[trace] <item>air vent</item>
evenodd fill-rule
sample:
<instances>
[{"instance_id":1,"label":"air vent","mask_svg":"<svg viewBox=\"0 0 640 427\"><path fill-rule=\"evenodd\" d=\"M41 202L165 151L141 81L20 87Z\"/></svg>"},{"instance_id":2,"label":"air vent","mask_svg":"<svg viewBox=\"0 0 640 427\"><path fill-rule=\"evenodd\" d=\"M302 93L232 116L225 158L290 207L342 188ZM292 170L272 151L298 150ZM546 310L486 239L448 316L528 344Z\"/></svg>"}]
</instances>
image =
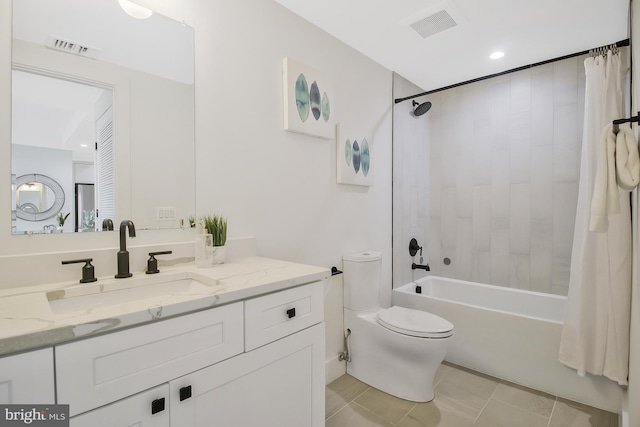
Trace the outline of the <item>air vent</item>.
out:
<instances>
[{"instance_id":1,"label":"air vent","mask_svg":"<svg viewBox=\"0 0 640 427\"><path fill-rule=\"evenodd\" d=\"M67 40L53 35L49 35L46 46L49 48L60 51L77 55L94 59L99 55L100 49L95 48L73 41Z\"/></svg>"},{"instance_id":2,"label":"air vent","mask_svg":"<svg viewBox=\"0 0 640 427\"><path fill-rule=\"evenodd\" d=\"M434 35L449 29L462 26L468 22L463 13L462 13L454 0L444 0L416 12L398 22L400 25L410 27L423 38L427 38Z\"/></svg>"},{"instance_id":3,"label":"air vent","mask_svg":"<svg viewBox=\"0 0 640 427\"><path fill-rule=\"evenodd\" d=\"M421 19L409 25L424 38L426 38L443 31L458 25L457 23L445 9L444 9Z\"/></svg>"}]
</instances>

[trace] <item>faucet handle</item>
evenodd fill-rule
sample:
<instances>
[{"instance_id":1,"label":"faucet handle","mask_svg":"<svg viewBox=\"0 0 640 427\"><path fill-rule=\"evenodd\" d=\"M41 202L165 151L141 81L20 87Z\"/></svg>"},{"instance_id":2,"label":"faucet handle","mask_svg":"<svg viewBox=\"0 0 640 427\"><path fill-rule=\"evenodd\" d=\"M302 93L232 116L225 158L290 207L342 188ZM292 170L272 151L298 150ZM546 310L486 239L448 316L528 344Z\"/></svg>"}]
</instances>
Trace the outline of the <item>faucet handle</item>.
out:
<instances>
[{"instance_id":1,"label":"faucet handle","mask_svg":"<svg viewBox=\"0 0 640 427\"><path fill-rule=\"evenodd\" d=\"M68 260L62 260L62 265L64 265L84 262L86 264L82 268L82 279L80 279L79 283L88 283L98 281L95 277L94 270L94 266L90 263L94 260L91 257L86 259Z\"/></svg>"},{"instance_id":2,"label":"faucet handle","mask_svg":"<svg viewBox=\"0 0 640 427\"><path fill-rule=\"evenodd\" d=\"M147 263L147 267L146 274L152 274L159 273L158 267L157 264L157 260L154 256L161 255L170 254L173 252L171 251L161 251L159 252L150 252L149 255L150 257Z\"/></svg>"}]
</instances>

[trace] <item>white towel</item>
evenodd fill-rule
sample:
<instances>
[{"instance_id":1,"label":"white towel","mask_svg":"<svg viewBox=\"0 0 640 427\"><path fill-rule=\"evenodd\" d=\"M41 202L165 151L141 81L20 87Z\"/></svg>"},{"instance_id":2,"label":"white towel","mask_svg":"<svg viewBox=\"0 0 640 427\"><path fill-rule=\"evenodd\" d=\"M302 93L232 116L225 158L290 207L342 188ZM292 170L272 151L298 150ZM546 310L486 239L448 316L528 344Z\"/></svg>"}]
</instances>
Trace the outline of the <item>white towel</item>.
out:
<instances>
[{"instance_id":1,"label":"white towel","mask_svg":"<svg viewBox=\"0 0 640 427\"><path fill-rule=\"evenodd\" d=\"M608 228L608 215L612 214L616 214L620 212L620 207L618 189L616 179L615 162L616 135L613 131L613 124L608 124L603 130L600 139L597 156L597 166L591 203L591 214L589 230L597 232L606 232Z\"/></svg>"},{"instance_id":2,"label":"white towel","mask_svg":"<svg viewBox=\"0 0 640 427\"><path fill-rule=\"evenodd\" d=\"M640 159L637 142L631 128L627 125L621 125L616 140L616 151L615 155L616 161L616 170L617 182L620 187L625 190L630 191L636 187L640 181Z\"/></svg>"}]
</instances>

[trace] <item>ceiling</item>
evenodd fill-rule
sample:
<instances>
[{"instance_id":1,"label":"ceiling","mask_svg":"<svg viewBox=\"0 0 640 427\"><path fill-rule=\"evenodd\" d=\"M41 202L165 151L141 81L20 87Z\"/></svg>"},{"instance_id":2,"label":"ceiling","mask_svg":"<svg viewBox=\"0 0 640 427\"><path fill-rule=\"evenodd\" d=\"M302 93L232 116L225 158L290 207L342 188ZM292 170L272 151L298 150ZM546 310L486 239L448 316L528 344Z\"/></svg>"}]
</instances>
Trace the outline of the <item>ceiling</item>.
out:
<instances>
[{"instance_id":1,"label":"ceiling","mask_svg":"<svg viewBox=\"0 0 640 427\"><path fill-rule=\"evenodd\" d=\"M312 2L307 0L274 0L287 8L389 69L398 73L426 91L608 44L628 38L629 0L447 0L328 0ZM455 22L455 26L424 38L409 25L444 9ZM488 59L493 51L504 51L504 57L497 60Z\"/></svg>"},{"instance_id":2,"label":"ceiling","mask_svg":"<svg viewBox=\"0 0 640 427\"><path fill-rule=\"evenodd\" d=\"M84 56L99 61L107 62L188 84L194 84L194 43L193 28L157 13L144 20L134 19L121 8L116 0L21 0L13 2L13 38L52 48L51 43L55 39L69 41L89 48ZM93 141L95 141L94 104L105 90L98 88L40 75L14 71L12 81L12 141L17 144L68 150L73 151L73 160L93 162ZM79 54L74 50L64 51L59 60Z\"/></svg>"}]
</instances>

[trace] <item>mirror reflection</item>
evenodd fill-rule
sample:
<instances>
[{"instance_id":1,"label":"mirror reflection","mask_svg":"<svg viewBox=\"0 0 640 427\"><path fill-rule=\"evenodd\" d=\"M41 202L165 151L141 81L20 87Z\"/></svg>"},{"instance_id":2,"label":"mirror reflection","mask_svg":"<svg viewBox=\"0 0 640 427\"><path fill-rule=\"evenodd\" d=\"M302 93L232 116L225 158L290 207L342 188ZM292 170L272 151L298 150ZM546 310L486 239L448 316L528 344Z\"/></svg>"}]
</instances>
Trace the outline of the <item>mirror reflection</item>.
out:
<instances>
[{"instance_id":1,"label":"mirror reflection","mask_svg":"<svg viewBox=\"0 0 640 427\"><path fill-rule=\"evenodd\" d=\"M54 227L63 232L100 231L105 220L117 223L123 219L134 219L139 229L176 228L195 212L194 131L193 28L153 12L147 19L137 19L124 12L117 0L55 0L20 0L13 3L12 160L12 178L30 174L46 175L58 182L66 197L59 210L46 218L42 215L30 216L26 213L41 214L50 196L45 185L40 192L13 183L12 230L14 234L47 233ZM168 211L174 214L169 218L158 213ZM68 217L60 223L60 215Z\"/></svg>"},{"instance_id":2,"label":"mirror reflection","mask_svg":"<svg viewBox=\"0 0 640 427\"><path fill-rule=\"evenodd\" d=\"M48 211L53 207L52 188L33 180L21 185L17 182L15 201L16 219L12 229L15 234L20 234L47 231L54 225L62 231L79 231L69 225L82 219L72 197L77 183L95 184L98 178L106 173L112 182L112 144L105 144L104 134L113 126L111 117L112 91L91 86L21 71L13 70L12 78L12 173L19 177L26 176L44 176L62 195L62 205L55 211ZM113 211L113 192L108 192L98 201L92 200L93 212L84 214L95 217L95 206L102 206ZM59 224L55 216L60 211L71 214L69 223ZM105 171L97 176L96 159L105 159L98 165ZM51 215L32 215L46 211ZM65 201L64 194L70 195Z\"/></svg>"}]
</instances>

